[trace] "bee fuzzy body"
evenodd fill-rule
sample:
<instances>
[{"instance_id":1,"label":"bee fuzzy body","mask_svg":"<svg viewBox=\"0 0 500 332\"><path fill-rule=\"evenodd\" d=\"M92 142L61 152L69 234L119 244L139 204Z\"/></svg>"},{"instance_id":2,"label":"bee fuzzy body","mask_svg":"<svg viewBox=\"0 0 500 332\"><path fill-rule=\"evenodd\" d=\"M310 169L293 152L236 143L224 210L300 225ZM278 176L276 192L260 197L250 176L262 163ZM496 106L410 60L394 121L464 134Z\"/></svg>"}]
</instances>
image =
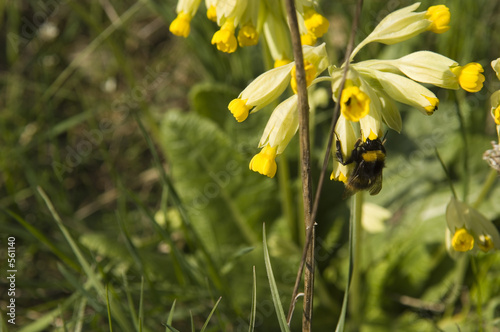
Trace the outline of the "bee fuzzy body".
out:
<instances>
[{"instance_id":1,"label":"bee fuzzy body","mask_svg":"<svg viewBox=\"0 0 500 332\"><path fill-rule=\"evenodd\" d=\"M355 166L353 171L345 184L344 198L348 197L360 190L369 190L371 195L375 195L379 193L382 187L382 172L385 162L386 151L380 139L371 140L367 138L364 143L360 138L356 143L350 157L346 161L342 155L340 141L337 139L337 147L336 156L339 162L344 165L355 163Z\"/></svg>"}]
</instances>

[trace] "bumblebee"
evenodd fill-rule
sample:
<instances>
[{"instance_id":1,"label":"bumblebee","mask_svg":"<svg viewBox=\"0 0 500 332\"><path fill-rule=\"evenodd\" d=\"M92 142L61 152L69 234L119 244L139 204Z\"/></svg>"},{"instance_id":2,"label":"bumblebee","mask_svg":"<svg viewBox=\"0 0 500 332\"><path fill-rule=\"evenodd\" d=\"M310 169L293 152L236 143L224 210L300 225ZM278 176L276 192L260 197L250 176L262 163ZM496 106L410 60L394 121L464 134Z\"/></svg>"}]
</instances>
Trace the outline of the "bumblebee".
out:
<instances>
[{"instance_id":1,"label":"bumblebee","mask_svg":"<svg viewBox=\"0 0 500 332\"><path fill-rule=\"evenodd\" d=\"M367 138L364 143L361 138L356 142L349 158L345 161L342 153L340 139L336 140L336 156L338 161L345 166L352 163L356 164L345 185L345 191L342 198L346 198L361 190L369 190L371 196L379 193L382 187L382 173L385 163L386 151L383 144L379 139L371 140Z\"/></svg>"}]
</instances>

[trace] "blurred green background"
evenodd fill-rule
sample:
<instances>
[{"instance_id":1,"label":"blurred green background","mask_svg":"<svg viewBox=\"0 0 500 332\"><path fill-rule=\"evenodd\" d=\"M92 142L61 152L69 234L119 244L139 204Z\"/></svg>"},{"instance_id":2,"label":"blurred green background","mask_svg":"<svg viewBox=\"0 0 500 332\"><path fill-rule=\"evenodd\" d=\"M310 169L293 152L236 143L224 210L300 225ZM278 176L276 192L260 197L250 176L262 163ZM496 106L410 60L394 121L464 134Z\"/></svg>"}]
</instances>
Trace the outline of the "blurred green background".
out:
<instances>
[{"instance_id":1,"label":"blurred green background","mask_svg":"<svg viewBox=\"0 0 500 332\"><path fill-rule=\"evenodd\" d=\"M265 222L271 261L284 308L288 307L303 244L303 233L297 138L278 159L278 174L273 180L247 170L272 106L238 125L226 107L252 79L269 68L270 56L261 45L244 48L230 55L221 53L209 42L217 27L206 18L203 3L193 21L190 35L186 40L169 34L168 26L175 16L176 1L52 0L22 1L0 1L0 277L0 325L4 331L108 331L111 325L115 331L164 331L170 315L171 325L180 331L200 330L218 299L222 297L207 327L206 331L247 331L252 300L253 266L256 270L256 331L279 331L267 280L262 248L262 226ZM396 46L368 45L355 60L399 57L417 50L433 50L464 64L474 61L484 65L486 80L483 90L475 94L434 89L441 102L437 113L429 118L401 104L404 131L387 133L387 162L382 193L365 199L368 218L364 226L360 272L360 295L347 316L347 328L365 331L500 331L500 256L497 252L456 260L449 257L445 245L445 207L451 195L448 180L436 156L437 147L460 199L473 204L496 225L500 225L499 185L482 156L497 136L489 111L489 94L500 89L500 85L489 63L500 56L500 3L496 1L444 1L452 13L451 30L441 35L423 34ZM331 331L336 327L347 276L349 202L341 199L344 185L327 180L324 187L317 220L317 262L314 330ZM354 9L351 1L321 1L317 9L330 20L330 30L324 38L332 64L342 60ZM329 87L324 82L313 91L312 136L313 178L317 184L333 108ZM362 40L386 14L413 1L367 1L364 6L357 40ZM16 326L7 323L7 237L16 238ZM300 330L301 306L300 299L292 323L292 330ZM419 11L438 3L424 0Z\"/></svg>"}]
</instances>

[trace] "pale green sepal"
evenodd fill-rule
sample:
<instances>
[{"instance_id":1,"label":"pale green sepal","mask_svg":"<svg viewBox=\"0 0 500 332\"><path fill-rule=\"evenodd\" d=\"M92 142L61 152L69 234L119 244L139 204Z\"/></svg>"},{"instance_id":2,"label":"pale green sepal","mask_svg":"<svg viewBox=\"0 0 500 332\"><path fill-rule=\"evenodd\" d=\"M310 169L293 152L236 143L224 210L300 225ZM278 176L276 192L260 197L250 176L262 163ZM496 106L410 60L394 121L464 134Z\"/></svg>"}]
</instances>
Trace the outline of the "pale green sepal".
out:
<instances>
[{"instance_id":1,"label":"pale green sepal","mask_svg":"<svg viewBox=\"0 0 500 332\"><path fill-rule=\"evenodd\" d=\"M328 57L326 50L326 44L322 43L321 45L314 47L306 45L303 45L303 53L304 59L308 61L316 67L316 75L318 75L324 71L328 66L329 62Z\"/></svg>"},{"instance_id":2,"label":"pale green sepal","mask_svg":"<svg viewBox=\"0 0 500 332\"><path fill-rule=\"evenodd\" d=\"M496 90L490 97L490 101L493 112L499 105L500 107L500 90Z\"/></svg>"},{"instance_id":3,"label":"pale green sepal","mask_svg":"<svg viewBox=\"0 0 500 332\"><path fill-rule=\"evenodd\" d=\"M217 1L216 9L217 19L217 25L222 26L226 19L230 18L234 19L234 25L237 26L247 6L247 0L226 0L222 1ZM249 1L255 1L251 0Z\"/></svg>"},{"instance_id":4,"label":"pale green sepal","mask_svg":"<svg viewBox=\"0 0 500 332\"><path fill-rule=\"evenodd\" d=\"M410 79L396 74L383 72L373 70L370 74L378 80L387 94L393 99L400 102L417 108L423 113L427 115L429 114L425 108L433 106L427 98L437 98L433 92Z\"/></svg>"},{"instance_id":5,"label":"pale green sepal","mask_svg":"<svg viewBox=\"0 0 500 332\"><path fill-rule=\"evenodd\" d=\"M402 120L401 115L396 105L389 96L382 92L379 92L379 96L381 105L382 112L381 110L382 117L387 126L392 129L400 133L402 129Z\"/></svg>"},{"instance_id":6,"label":"pale green sepal","mask_svg":"<svg viewBox=\"0 0 500 332\"><path fill-rule=\"evenodd\" d=\"M393 60L393 65L397 67L402 72L407 76L412 79L419 82L432 84L436 86L451 89L459 89L459 84L457 78L450 69L451 67L458 66L457 62L442 55L428 51L420 51L412 53L397 60Z\"/></svg>"},{"instance_id":7,"label":"pale green sepal","mask_svg":"<svg viewBox=\"0 0 500 332\"><path fill-rule=\"evenodd\" d=\"M247 100L246 105L255 106L252 113L257 111L267 105L282 94L289 84L291 75L290 73L294 64L292 63L280 67L272 69L260 75L245 88L238 97L243 100Z\"/></svg>"},{"instance_id":8,"label":"pale green sepal","mask_svg":"<svg viewBox=\"0 0 500 332\"><path fill-rule=\"evenodd\" d=\"M500 80L500 58L497 59L492 61L491 64L491 65L495 72L498 79Z\"/></svg>"},{"instance_id":9,"label":"pale green sepal","mask_svg":"<svg viewBox=\"0 0 500 332\"><path fill-rule=\"evenodd\" d=\"M384 18L375 28L372 33L365 38L354 50L351 55L352 60L360 49L367 44L373 42L379 42L389 45L401 42L411 38L425 31L430 25L432 22L426 19L426 11L414 13L413 11L419 7L420 3L416 3L391 13Z\"/></svg>"},{"instance_id":10,"label":"pale green sepal","mask_svg":"<svg viewBox=\"0 0 500 332\"><path fill-rule=\"evenodd\" d=\"M259 143L259 147L263 147L269 145L272 147L278 147L277 154L281 154L284 150L297 131L299 126L299 122L297 108L298 96L295 94L278 105L271 115L265 128L263 134Z\"/></svg>"},{"instance_id":11,"label":"pale green sepal","mask_svg":"<svg viewBox=\"0 0 500 332\"><path fill-rule=\"evenodd\" d=\"M199 7L201 0L179 0L177 4L176 11L178 14L182 12L189 14L192 17L194 17Z\"/></svg>"},{"instance_id":12,"label":"pale green sepal","mask_svg":"<svg viewBox=\"0 0 500 332\"><path fill-rule=\"evenodd\" d=\"M292 51L289 29L288 31L286 20L280 16L276 16L275 12L269 10L263 24L263 29L267 44L272 57L275 60L281 60L288 59L292 60L292 56L291 49Z\"/></svg>"}]
</instances>

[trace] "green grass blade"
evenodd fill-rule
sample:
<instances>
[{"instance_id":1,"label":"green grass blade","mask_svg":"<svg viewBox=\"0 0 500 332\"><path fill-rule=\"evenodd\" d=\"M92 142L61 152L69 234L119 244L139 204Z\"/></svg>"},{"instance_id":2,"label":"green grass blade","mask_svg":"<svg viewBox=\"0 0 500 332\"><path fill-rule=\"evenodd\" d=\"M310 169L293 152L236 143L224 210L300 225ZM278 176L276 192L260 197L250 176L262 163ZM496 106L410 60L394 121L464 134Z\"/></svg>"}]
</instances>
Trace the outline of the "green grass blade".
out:
<instances>
[{"instance_id":1,"label":"green grass blade","mask_svg":"<svg viewBox=\"0 0 500 332\"><path fill-rule=\"evenodd\" d=\"M222 298L223 297L219 297L218 301L217 301L209 315L206 320L200 332L204 332L207 327L210 320L216 309Z\"/></svg>"},{"instance_id":2,"label":"green grass blade","mask_svg":"<svg viewBox=\"0 0 500 332\"><path fill-rule=\"evenodd\" d=\"M127 299L130 315L133 321L134 326L139 326L137 315L134 305L127 278L125 274L123 274L123 287L125 291Z\"/></svg>"},{"instance_id":3,"label":"green grass blade","mask_svg":"<svg viewBox=\"0 0 500 332\"><path fill-rule=\"evenodd\" d=\"M349 258L348 273L341 312L340 315L335 332L341 332L345 330L345 320L347 312L349 292L350 287L352 279L354 260L353 261L354 254L353 250L356 245L355 236L353 235L357 232L355 219L359 217L357 214L361 212L357 208L358 195L363 193L358 193L352 198L351 205L351 214L349 230Z\"/></svg>"},{"instance_id":4,"label":"green grass blade","mask_svg":"<svg viewBox=\"0 0 500 332\"><path fill-rule=\"evenodd\" d=\"M176 299L174 299L171 309L167 318L167 324L166 322L167 329L172 324L174 312L175 311ZM167 332L167 330L165 331Z\"/></svg>"},{"instance_id":5,"label":"green grass blade","mask_svg":"<svg viewBox=\"0 0 500 332\"><path fill-rule=\"evenodd\" d=\"M111 332L113 331L112 324L111 311L109 297L108 285L106 285L106 302L108 318L109 326L109 331Z\"/></svg>"},{"instance_id":6,"label":"green grass blade","mask_svg":"<svg viewBox=\"0 0 500 332\"><path fill-rule=\"evenodd\" d=\"M77 310L76 324L74 330L74 332L81 332L82 330L83 323L85 318L85 310L87 303L87 299L84 297L83 297L79 305L78 312Z\"/></svg>"},{"instance_id":7,"label":"green grass blade","mask_svg":"<svg viewBox=\"0 0 500 332\"><path fill-rule=\"evenodd\" d=\"M21 332L32 332L45 331L49 329L49 327L59 315L61 310L65 310L65 309L70 307L77 299L81 297L81 294L78 292L74 292L71 296L64 301L59 307L49 312L43 316L38 318L32 323L24 326L16 331Z\"/></svg>"},{"instance_id":8,"label":"green grass blade","mask_svg":"<svg viewBox=\"0 0 500 332\"><path fill-rule=\"evenodd\" d=\"M108 299L107 294L107 287L106 290L104 286L100 281L99 276L93 271L77 244L63 223L59 215L55 209L51 201L42 188L38 186L37 190L44 201L55 221L74 253L84 272L99 296L103 299ZM124 331L130 331L130 325L120 307L118 305L113 308L114 317Z\"/></svg>"},{"instance_id":9,"label":"green grass blade","mask_svg":"<svg viewBox=\"0 0 500 332\"><path fill-rule=\"evenodd\" d=\"M253 266L253 281L252 300L252 305L250 317L249 332L253 332L255 328L256 312L256 300L257 294L256 277L256 273L255 266Z\"/></svg>"},{"instance_id":10,"label":"green grass blade","mask_svg":"<svg viewBox=\"0 0 500 332\"><path fill-rule=\"evenodd\" d=\"M81 268L70 258L67 256L52 243L54 242L50 240L43 234L37 229L27 222L21 217L10 210L6 210L5 212L18 222L36 238L41 242L47 246L51 251L65 263L73 269L81 273Z\"/></svg>"},{"instance_id":11,"label":"green grass blade","mask_svg":"<svg viewBox=\"0 0 500 332\"><path fill-rule=\"evenodd\" d=\"M195 332L194 320L193 315L191 309L190 311L190 316L191 328L191 332Z\"/></svg>"},{"instance_id":12,"label":"green grass blade","mask_svg":"<svg viewBox=\"0 0 500 332\"><path fill-rule=\"evenodd\" d=\"M89 301L90 306L95 310L99 312L102 312L104 308L95 298L95 295L91 294L88 289L89 282L85 284L82 284L81 280L80 280L74 276L66 269L64 265L57 263L57 267L59 271L63 276L71 285L78 292L85 298Z\"/></svg>"},{"instance_id":13,"label":"green grass blade","mask_svg":"<svg viewBox=\"0 0 500 332\"><path fill-rule=\"evenodd\" d=\"M265 263L268 278L270 286L273 303L275 308L280 328L282 332L290 332L290 329L287 323L286 317L281 303L279 294L275 279L273 273L268 250L267 246L267 242L265 230L265 224L263 224L263 247Z\"/></svg>"},{"instance_id":14,"label":"green grass blade","mask_svg":"<svg viewBox=\"0 0 500 332\"><path fill-rule=\"evenodd\" d=\"M144 289L144 277L141 277L141 285L140 294L139 313L139 331L142 331L142 327L144 318L143 301Z\"/></svg>"}]
</instances>

